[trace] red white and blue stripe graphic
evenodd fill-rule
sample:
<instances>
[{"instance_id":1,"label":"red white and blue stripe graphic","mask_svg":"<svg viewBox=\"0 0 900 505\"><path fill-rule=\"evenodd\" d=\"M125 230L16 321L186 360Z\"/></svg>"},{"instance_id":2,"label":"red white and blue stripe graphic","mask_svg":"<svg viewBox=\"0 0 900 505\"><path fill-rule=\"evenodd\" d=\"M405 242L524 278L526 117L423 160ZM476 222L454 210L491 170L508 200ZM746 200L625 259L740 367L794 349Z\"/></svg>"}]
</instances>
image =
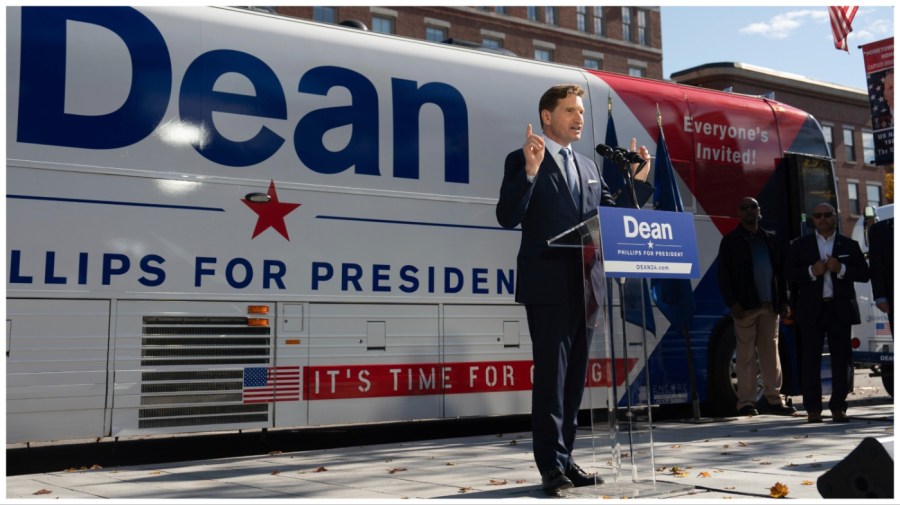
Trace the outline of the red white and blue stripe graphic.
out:
<instances>
[{"instance_id":1,"label":"red white and blue stripe graphic","mask_svg":"<svg viewBox=\"0 0 900 505\"><path fill-rule=\"evenodd\" d=\"M891 336L892 332L889 323L885 322L877 322L875 326L875 336Z\"/></svg>"},{"instance_id":2,"label":"red white and blue stripe graphic","mask_svg":"<svg viewBox=\"0 0 900 505\"><path fill-rule=\"evenodd\" d=\"M243 379L243 403L247 404L254 403L268 403L282 401L298 401L300 397L300 366L282 366L280 367L254 367L244 368Z\"/></svg>"}]
</instances>

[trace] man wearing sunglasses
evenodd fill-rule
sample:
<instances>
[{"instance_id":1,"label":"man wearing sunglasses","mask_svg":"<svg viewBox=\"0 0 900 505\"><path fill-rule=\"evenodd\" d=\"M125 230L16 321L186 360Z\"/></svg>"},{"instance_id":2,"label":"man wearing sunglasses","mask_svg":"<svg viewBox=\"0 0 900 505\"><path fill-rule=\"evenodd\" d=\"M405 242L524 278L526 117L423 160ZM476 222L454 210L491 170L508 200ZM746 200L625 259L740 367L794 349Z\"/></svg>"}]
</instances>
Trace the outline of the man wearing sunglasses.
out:
<instances>
[{"instance_id":1,"label":"man wearing sunglasses","mask_svg":"<svg viewBox=\"0 0 900 505\"><path fill-rule=\"evenodd\" d=\"M797 293L794 319L799 327L801 382L803 401L809 424L822 422L822 406L821 363L823 347L826 337L831 358L832 392L828 405L834 422L848 422L846 398L849 392L849 376L852 360L850 340L851 326L861 323L854 283L869 281L868 266L858 243L854 240L836 233L837 212L830 203L819 203L812 213L816 232L799 238L790 245L785 277Z\"/></svg>"},{"instance_id":2,"label":"man wearing sunglasses","mask_svg":"<svg viewBox=\"0 0 900 505\"><path fill-rule=\"evenodd\" d=\"M786 405L780 393L783 378L778 350L779 316L788 317L787 287L782 275L783 258L778 249L774 233L760 227L761 214L759 203L753 197L743 197L738 210L740 222L734 230L723 236L719 246L717 275L719 288L726 305L731 308L736 340L737 409L739 416L757 416L757 369L762 379L769 412L778 415L791 415L796 411L793 407Z\"/></svg>"}]
</instances>

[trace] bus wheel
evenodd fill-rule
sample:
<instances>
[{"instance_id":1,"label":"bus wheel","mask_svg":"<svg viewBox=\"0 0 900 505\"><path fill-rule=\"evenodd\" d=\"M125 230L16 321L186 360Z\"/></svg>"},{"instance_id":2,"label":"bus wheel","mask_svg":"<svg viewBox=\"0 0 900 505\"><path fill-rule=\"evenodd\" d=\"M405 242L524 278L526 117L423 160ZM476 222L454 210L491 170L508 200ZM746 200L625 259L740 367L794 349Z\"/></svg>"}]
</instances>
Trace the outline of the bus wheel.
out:
<instances>
[{"instance_id":1,"label":"bus wheel","mask_svg":"<svg viewBox=\"0 0 900 505\"><path fill-rule=\"evenodd\" d=\"M887 393L893 398L893 364L882 364L880 368L881 370L881 376L883 385Z\"/></svg>"}]
</instances>

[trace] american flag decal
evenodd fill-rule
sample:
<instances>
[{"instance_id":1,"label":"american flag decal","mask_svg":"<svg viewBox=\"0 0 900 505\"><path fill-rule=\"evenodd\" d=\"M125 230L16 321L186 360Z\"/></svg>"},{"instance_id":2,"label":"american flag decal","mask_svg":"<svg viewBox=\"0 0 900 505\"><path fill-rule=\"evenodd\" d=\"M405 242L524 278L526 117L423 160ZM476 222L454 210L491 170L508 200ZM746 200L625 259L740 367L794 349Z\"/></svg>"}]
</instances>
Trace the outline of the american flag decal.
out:
<instances>
[{"instance_id":1,"label":"american flag decal","mask_svg":"<svg viewBox=\"0 0 900 505\"><path fill-rule=\"evenodd\" d=\"M281 367L256 367L244 368L243 375L243 403L247 404L254 403L268 403L282 401L300 401L300 366L283 366Z\"/></svg>"},{"instance_id":2,"label":"american flag decal","mask_svg":"<svg viewBox=\"0 0 900 505\"><path fill-rule=\"evenodd\" d=\"M875 334L878 336L891 336L892 334L891 329L889 323L881 322L877 322L875 326Z\"/></svg>"}]
</instances>

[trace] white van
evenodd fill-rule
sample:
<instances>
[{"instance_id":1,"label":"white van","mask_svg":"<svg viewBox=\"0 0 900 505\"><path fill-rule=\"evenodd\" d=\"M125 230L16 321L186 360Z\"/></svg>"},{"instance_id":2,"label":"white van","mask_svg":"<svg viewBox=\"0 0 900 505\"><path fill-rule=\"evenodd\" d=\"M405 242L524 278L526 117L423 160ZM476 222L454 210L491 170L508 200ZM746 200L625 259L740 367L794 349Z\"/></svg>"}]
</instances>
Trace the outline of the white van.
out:
<instances>
[{"instance_id":1,"label":"white van","mask_svg":"<svg viewBox=\"0 0 900 505\"><path fill-rule=\"evenodd\" d=\"M857 283L855 287L858 299L861 319L861 324L852 327L851 342L855 364L871 367L874 372L881 374L884 386L889 394L893 395L893 355L894 341L888 315L882 312L876 307L870 282ZM867 207L863 218L859 219L853 229L851 237L859 243L863 252L868 258L868 244L867 229L875 222L893 218L893 203L878 207Z\"/></svg>"}]
</instances>

